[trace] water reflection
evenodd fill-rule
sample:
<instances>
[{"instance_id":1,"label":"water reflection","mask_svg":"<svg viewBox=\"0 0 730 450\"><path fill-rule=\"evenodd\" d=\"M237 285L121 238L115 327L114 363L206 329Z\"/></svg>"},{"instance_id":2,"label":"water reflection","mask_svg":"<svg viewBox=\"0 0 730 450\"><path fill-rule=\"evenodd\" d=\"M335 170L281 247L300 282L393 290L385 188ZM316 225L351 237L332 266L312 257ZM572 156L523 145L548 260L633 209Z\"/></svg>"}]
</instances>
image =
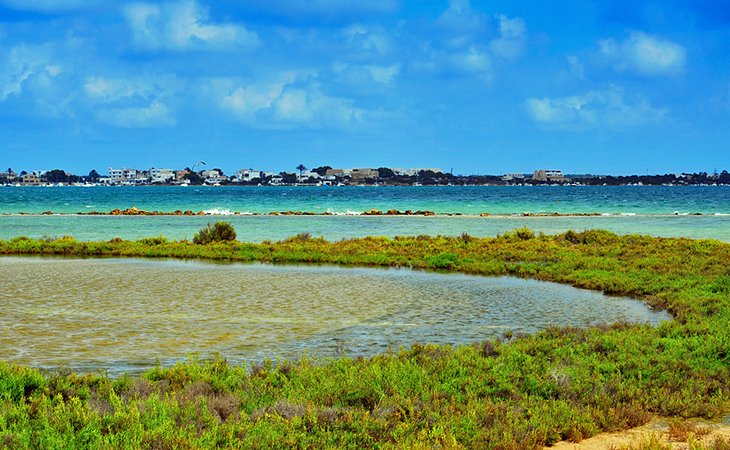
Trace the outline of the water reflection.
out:
<instances>
[{"instance_id":1,"label":"water reflection","mask_svg":"<svg viewBox=\"0 0 730 450\"><path fill-rule=\"evenodd\" d=\"M79 370L108 369L113 372L135 370L153 365L157 359L166 364L198 351L204 358L218 352L230 361L257 361L267 358L297 358L304 352L320 356L367 355L418 342L455 344L497 337L507 330L531 332L552 325L588 325L621 321L657 323L670 317L665 313L653 312L640 302L549 283L503 277L492 278L395 270L309 266L279 266L129 259L61 259L0 257L0 358L17 363L41 367L67 366Z\"/></svg>"}]
</instances>

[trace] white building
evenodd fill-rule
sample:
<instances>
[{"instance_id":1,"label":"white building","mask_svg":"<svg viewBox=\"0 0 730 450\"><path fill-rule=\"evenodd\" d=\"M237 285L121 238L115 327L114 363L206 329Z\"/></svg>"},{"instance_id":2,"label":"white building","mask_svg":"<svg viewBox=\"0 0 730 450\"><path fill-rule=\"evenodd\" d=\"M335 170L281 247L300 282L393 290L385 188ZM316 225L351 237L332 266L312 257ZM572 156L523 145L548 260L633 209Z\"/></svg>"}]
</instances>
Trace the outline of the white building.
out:
<instances>
[{"instance_id":1,"label":"white building","mask_svg":"<svg viewBox=\"0 0 730 450\"><path fill-rule=\"evenodd\" d=\"M236 177L237 182L250 182L254 179L258 178L259 179L263 179L263 172L259 170L249 169L242 169L237 172Z\"/></svg>"},{"instance_id":2,"label":"white building","mask_svg":"<svg viewBox=\"0 0 730 450\"><path fill-rule=\"evenodd\" d=\"M393 171L396 175L401 176L415 176L419 174L424 171L430 171L436 173L444 173L440 168L412 168L406 169L398 168L394 168Z\"/></svg>"},{"instance_id":3,"label":"white building","mask_svg":"<svg viewBox=\"0 0 730 450\"><path fill-rule=\"evenodd\" d=\"M149 169L149 175L151 183L165 183L174 180L176 175L174 170L170 169L154 168Z\"/></svg>"},{"instance_id":4,"label":"white building","mask_svg":"<svg viewBox=\"0 0 730 450\"><path fill-rule=\"evenodd\" d=\"M222 173L219 169L213 169L211 170L206 170L201 172L201 176L204 178L206 183L212 184L226 182L230 179Z\"/></svg>"},{"instance_id":5,"label":"white building","mask_svg":"<svg viewBox=\"0 0 730 450\"><path fill-rule=\"evenodd\" d=\"M310 170L305 170L301 172L301 176L298 178L301 180L306 180L310 178L318 179L321 178L319 174ZM299 176L299 173L296 174Z\"/></svg>"},{"instance_id":6,"label":"white building","mask_svg":"<svg viewBox=\"0 0 730 450\"><path fill-rule=\"evenodd\" d=\"M525 179L525 175L521 173L506 173L502 178L503 181L522 181Z\"/></svg>"},{"instance_id":7,"label":"white building","mask_svg":"<svg viewBox=\"0 0 730 450\"><path fill-rule=\"evenodd\" d=\"M108 169L109 173L109 177L112 183L134 183L137 177L138 171L135 169L126 168L116 169L109 167Z\"/></svg>"}]
</instances>

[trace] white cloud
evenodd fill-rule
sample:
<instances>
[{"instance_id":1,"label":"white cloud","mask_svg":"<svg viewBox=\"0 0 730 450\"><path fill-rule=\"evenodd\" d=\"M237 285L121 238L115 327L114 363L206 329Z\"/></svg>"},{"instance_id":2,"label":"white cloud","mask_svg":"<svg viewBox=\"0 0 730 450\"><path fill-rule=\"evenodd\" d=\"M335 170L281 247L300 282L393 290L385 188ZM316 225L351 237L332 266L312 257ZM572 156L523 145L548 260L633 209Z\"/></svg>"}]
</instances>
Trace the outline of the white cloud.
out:
<instances>
[{"instance_id":1,"label":"white cloud","mask_svg":"<svg viewBox=\"0 0 730 450\"><path fill-rule=\"evenodd\" d=\"M661 123L668 117L669 110L665 108L655 108L643 97L638 96L631 100L625 99L623 90L617 87L613 87L605 90L587 92L582 95L554 98L530 98L524 103L529 115L535 122L570 129L599 128L611 129L633 127Z\"/></svg>"},{"instance_id":2,"label":"white cloud","mask_svg":"<svg viewBox=\"0 0 730 450\"><path fill-rule=\"evenodd\" d=\"M220 106L229 111L248 121L253 121L257 112L270 109L276 99L280 98L285 87L296 79L295 73L291 72L283 75L279 81L273 82L266 84L253 84L245 86L230 86L232 83L221 80L214 84L214 90L223 93L219 101Z\"/></svg>"},{"instance_id":3,"label":"white cloud","mask_svg":"<svg viewBox=\"0 0 730 450\"><path fill-rule=\"evenodd\" d=\"M267 83L254 83L242 86L231 80L215 80L209 87L217 99L219 107L233 114L245 123L255 128L291 128L295 127L318 128L347 128L363 123L365 116L365 111L354 106L354 100L329 96L323 93L319 85L305 75L287 72L276 81Z\"/></svg>"},{"instance_id":4,"label":"white cloud","mask_svg":"<svg viewBox=\"0 0 730 450\"><path fill-rule=\"evenodd\" d=\"M141 86L137 83L122 79L111 79L99 77L90 77L85 80L84 89L88 96L100 103L112 103L127 98L135 96L146 96L150 93L147 87Z\"/></svg>"},{"instance_id":5,"label":"white cloud","mask_svg":"<svg viewBox=\"0 0 730 450\"><path fill-rule=\"evenodd\" d=\"M495 62L499 59L511 61L521 56L524 52L527 40L527 27L525 21L520 17L510 18L499 13L492 18L473 8L469 0L451 0L448 7L437 19L433 39L420 47L423 57L414 59L413 65L414 69L440 74L472 77L488 82L494 77Z\"/></svg>"},{"instance_id":6,"label":"white cloud","mask_svg":"<svg viewBox=\"0 0 730 450\"><path fill-rule=\"evenodd\" d=\"M158 4L148 3L136 3L125 7L125 14L136 44L141 47L150 50L166 49L171 50L222 49L237 47L250 48L259 44L259 39L257 34L240 25L228 24L209 24L207 11L197 5L194 0L183 0L179 2Z\"/></svg>"},{"instance_id":7,"label":"white cloud","mask_svg":"<svg viewBox=\"0 0 730 450\"><path fill-rule=\"evenodd\" d=\"M641 32L632 32L626 39L620 42L613 39L600 40L598 54L600 58L607 62L617 71L621 72L628 71L648 76L669 75L679 72L683 69L686 61L686 49L677 43Z\"/></svg>"},{"instance_id":8,"label":"white cloud","mask_svg":"<svg viewBox=\"0 0 730 450\"><path fill-rule=\"evenodd\" d=\"M88 77L84 83L84 90L87 96L92 103L94 113L99 121L113 126L127 128L150 128L175 126L176 122L175 116L167 104L168 99L176 88L177 81L173 78L163 76L160 80L148 79L115 79L100 77Z\"/></svg>"},{"instance_id":9,"label":"white cloud","mask_svg":"<svg viewBox=\"0 0 730 450\"><path fill-rule=\"evenodd\" d=\"M483 16L473 11L469 0L450 0L448 8L441 14L437 20L437 24L446 27L458 30L461 32L469 32L481 29L484 24Z\"/></svg>"},{"instance_id":10,"label":"white cloud","mask_svg":"<svg viewBox=\"0 0 730 450\"><path fill-rule=\"evenodd\" d=\"M467 51L458 53L452 56L452 60L455 66L467 72L483 74L489 74L491 71L491 59L487 52L481 51L474 47L470 47Z\"/></svg>"},{"instance_id":11,"label":"white cloud","mask_svg":"<svg viewBox=\"0 0 730 450\"><path fill-rule=\"evenodd\" d=\"M490 48L494 54L504 59L513 60L521 56L524 51L527 31L527 27L523 19L519 18L509 18L504 15L498 15L497 17L499 24L500 36L490 42Z\"/></svg>"},{"instance_id":12,"label":"white cloud","mask_svg":"<svg viewBox=\"0 0 730 450\"><path fill-rule=\"evenodd\" d=\"M101 122L117 127L124 128L148 128L171 127L176 124L175 118L168 107L160 101L154 100L149 105L138 107L134 107L110 109L101 109L98 113L98 117Z\"/></svg>"},{"instance_id":13,"label":"white cloud","mask_svg":"<svg viewBox=\"0 0 730 450\"><path fill-rule=\"evenodd\" d=\"M47 86L51 83L51 79L57 77L62 71L60 66L51 61L51 48L47 46L35 46L21 45L4 52L0 51L0 58L4 63L0 68L0 101L5 101L11 96L20 94L30 86Z\"/></svg>"},{"instance_id":14,"label":"white cloud","mask_svg":"<svg viewBox=\"0 0 730 450\"><path fill-rule=\"evenodd\" d=\"M362 25L352 25L344 30L344 34L350 47L356 51L379 55L383 55L387 53L391 50L392 44L390 37L381 29L369 28Z\"/></svg>"},{"instance_id":15,"label":"white cloud","mask_svg":"<svg viewBox=\"0 0 730 450\"><path fill-rule=\"evenodd\" d=\"M369 72L374 81L385 84L390 84L395 77L399 74L400 70L400 64L393 64L395 65L384 66L372 65L366 66Z\"/></svg>"}]
</instances>

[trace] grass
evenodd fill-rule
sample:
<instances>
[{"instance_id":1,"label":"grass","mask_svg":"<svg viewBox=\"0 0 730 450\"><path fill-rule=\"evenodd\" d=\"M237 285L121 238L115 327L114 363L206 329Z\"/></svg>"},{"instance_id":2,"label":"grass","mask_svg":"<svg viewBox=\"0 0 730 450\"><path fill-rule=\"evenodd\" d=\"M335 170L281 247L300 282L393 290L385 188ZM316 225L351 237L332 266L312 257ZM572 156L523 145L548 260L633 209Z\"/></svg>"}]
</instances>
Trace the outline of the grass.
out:
<instances>
[{"instance_id":1,"label":"grass","mask_svg":"<svg viewBox=\"0 0 730 450\"><path fill-rule=\"evenodd\" d=\"M588 328L551 328L533 335L506 335L500 339L456 347L419 345L370 358L265 362L251 367L231 366L223 359L211 361L188 360L171 367L157 367L138 377L109 378L103 374L50 373L0 362L0 447L97 448L392 448L476 448L521 449L540 448L563 439L578 441L602 431L620 430L647 423L653 415L713 418L730 411L730 245L716 241L623 236L597 230L543 237L523 228L495 238L455 237L376 237L330 242L304 234L279 242L247 243L232 241L201 245L159 237L135 241L80 242L68 237L52 240L17 238L0 242L0 255L123 256L406 267L491 275L512 275L556 282L640 298L655 307L668 309L676 319L658 326L618 324Z\"/></svg>"}]
</instances>

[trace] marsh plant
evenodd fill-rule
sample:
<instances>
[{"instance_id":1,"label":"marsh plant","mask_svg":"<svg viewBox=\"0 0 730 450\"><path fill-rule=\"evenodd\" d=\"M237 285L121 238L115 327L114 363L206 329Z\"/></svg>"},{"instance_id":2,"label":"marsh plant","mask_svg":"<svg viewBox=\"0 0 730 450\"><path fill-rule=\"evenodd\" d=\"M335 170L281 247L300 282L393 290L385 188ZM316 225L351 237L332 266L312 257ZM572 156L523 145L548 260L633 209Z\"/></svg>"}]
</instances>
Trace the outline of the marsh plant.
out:
<instances>
[{"instance_id":1,"label":"marsh plant","mask_svg":"<svg viewBox=\"0 0 730 450\"><path fill-rule=\"evenodd\" d=\"M602 431L618 431L647 423L653 416L718 418L730 411L730 257L730 244L712 240L668 239L591 230L547 236L520 229L495 238L428 236L402 237L372 237L331 242L305 235L276 242L251 243L215 241L215 224L202 233L213 245L157 239L134 241L81 242L73 239L41 240L22 238L0 241L0 255L172 257L272 263L319 263L445 270L491 276L510 275L556 282L641 299L672 314L674 319L656 326L620 323L606 326L549 328L534 334L507 333L500 339L456 347L416 345L368 358L342 358L329 360L267 361L251 366L231 366L223 359L206 362L193 360L170 367L157 367L138 376L112 379L104 375L53 374L0 361L0 448L459 448L538 449L561 440L579 441ZM692 439L705 431L675 424L674 437ZM706 449L728 449L725 438L702 444ZM650 442L633 448L665 448Z\"/></svg>"},{"instance_id":2,"label":"marsh plant","mask_svg":"<svg viewBox=\"0 0 730 450\"><path fill-rule=\"evenodd\" d=\"M229 222L221 221L217 221L213 224L209 224L194 235L192 243L204 245L215 242L232 241L236 239L236 233L234 228Z\"/></svg>"}]
</instances>

